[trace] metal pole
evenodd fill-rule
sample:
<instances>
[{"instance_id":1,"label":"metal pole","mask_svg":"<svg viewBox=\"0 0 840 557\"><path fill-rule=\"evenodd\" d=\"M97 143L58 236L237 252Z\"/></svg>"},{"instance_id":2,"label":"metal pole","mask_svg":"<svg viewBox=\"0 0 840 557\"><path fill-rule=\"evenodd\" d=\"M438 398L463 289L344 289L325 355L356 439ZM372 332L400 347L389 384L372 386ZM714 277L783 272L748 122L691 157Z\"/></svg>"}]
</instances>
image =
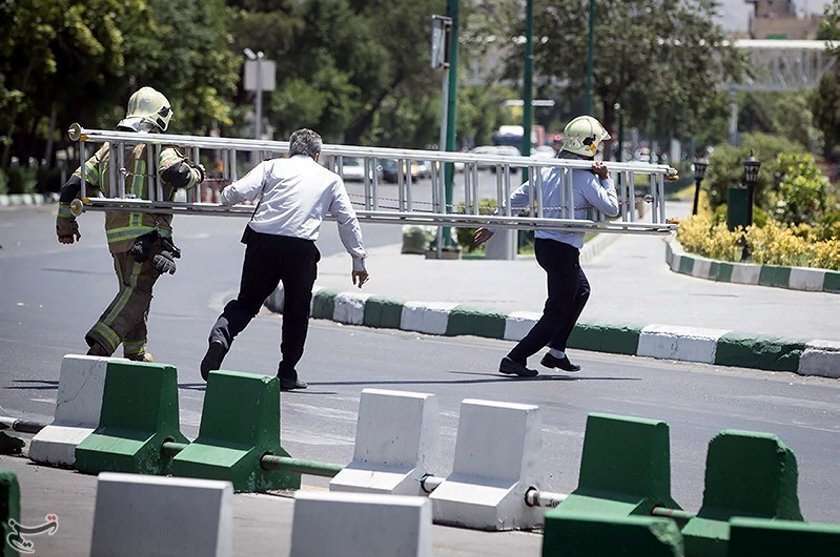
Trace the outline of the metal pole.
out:
<instances>
[{"instance_id":1,"label":"metal pole","mask_svg":"<svg viewBox=\"0 0 840 557\"><path fill-rule=\"evenodd\" d=\"M45 428L48 424L37 422L24 420L12 417L0 416L0 430L7 429L18 432L35 434Z\"/></svg>"},{"instance_id":2,"label":"metal pole","mask_svg":"<svg viewBox=\"0 0 840 557\"><path fill-rule=\"evenodd\" d=\"M459 0L447 0L447 15L451 20L451 29L449 37L449 61L450 65L448 70L449 84L447 99L447 120L446 151L455 151L458 72ZM452 200L454 167L453 163L445 163L445 212L451 212ZM452 246L450 227L444 227L443 231L444 241L447 246Z\"/></svg>"},{"instance_id":3,"label":"metal pole","mask_svg":"<svg viewBox=\"0 0 840 557\"><path fill-rule=\"evenodd\" d=\"M262 75L261 66L264 55L262 51L257 53L257 87L255 105L256 103L255 112L255 139L260 139L262 134L261 124L262 118Z\"/></svg>"},{"instance_id":4,"label":"metal pole","mask_svg":"<svg viewBox=\"0 0 840 557\"><path fill-rule=\"evenodd\" d=\"M699 180L695 180L695 190L694 194L693 203L692 215L697 215L698 208L699 194L701 186L701 180L697 179Z\"/></svg>"},{"instance_id":5,"label":"metal pole","mask_svg":"<svg viewBox=\"0 0 840 557\"><path fill-rule=\"evenodd\" d=\"M526 14L525 31L526 35L525 58L523 84L523 130L522 147L521 152L522 156L530 156L531 150L531 135L533 115L532 93L533 55L533 0L527 0L526 7ZM528 174L523 175L523 181L528 181ZM523 172L527 173L528 169L524 167Z\"/></svg>"},{"instance_id":6,"label":"metal pole","mask_svg":"<svg viewBox=\"0 0 840 557\"><path fill-rule=\"evenodd\" d=\"M587 55L585 83L585 113L589 115L593 115L593 69L595 10L595 0L589 0L589 23L588 32Z\"/></svg>"},{"instance_id":7,"label":"metal pole","mask_svg":"<svg viewBox=\"0 0 840 557\"><path fill-rule=\"evenodd\" d=\"M618 113L618 143L617 147L618 151L616 159L618 163L623 161L623 147L624 129L624 125L623 110L620 103L616 103L616 109Z\"/></svg>"},{"instance_id":8,"label":"metal pole","mask_svg":"<svg viewBox=\"0 0 840 557\"><path fill-rule=\"evenodd\" d=\"M275 470L285 472L306 474L329 477L333 477L343 470L342 466L327 463L273 455L266 455L261 458L261 466L267 470Z\"/></svg>"}]
</instances>

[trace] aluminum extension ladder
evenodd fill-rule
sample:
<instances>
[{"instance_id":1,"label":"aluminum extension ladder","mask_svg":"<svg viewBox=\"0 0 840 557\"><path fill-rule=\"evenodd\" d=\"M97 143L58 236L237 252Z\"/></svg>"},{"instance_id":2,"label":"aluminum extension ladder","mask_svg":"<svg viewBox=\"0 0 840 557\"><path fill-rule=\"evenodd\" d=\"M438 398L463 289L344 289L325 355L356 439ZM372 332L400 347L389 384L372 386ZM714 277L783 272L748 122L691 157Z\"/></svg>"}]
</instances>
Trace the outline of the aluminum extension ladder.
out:
<instances>
[{"instance_id":1,"label":"aluminum extension ladder","mask_svg":"<svg viewBox=\"0 0 840 557\"><path fill-rule=\"evenodd\" d=\"M591 220L574 220L575 203L571 179L571 169L591 167L587 161L484 155L435 151L324 144L321 155L322 164L343 176L346 158L362 159L363 179L359 187L347 187L360 222L463 227L485 226L526 230L544 229L634 234L668 234L676 227L665 219L664 181L676 179L676 170L668 166L643 163L606 163L615 179L621 214L611 221L596 213ZM237 154L243 152L257 153L258 160L287 155L289 142L162 134L151 134L89 129L73 123L68 132L70 139L78 142L81 164L88 158L88 144L109 143L111 160L124 152L123 146L147 144L148 169L154 169L163 146L176 146L193 161L200 161L202 153L211 150L221 161L222 175L189 192L183 201L163 202L162 186L156 172L150 172L149 199L138 199L126 194L125 182L129 174L121 160L109 165L110 183L117 184L117 197L89 197L83 172L80 197L70 208L77 216L85 211L121 211L251 217L254 209L249 205L225 206L203 202L202 191L214 182L224 184L237 179ZM515 179L517 170L527 169L529 182L539 185L541 178L540 168L562 167L560 218L545 218L540 187L535 188L537 195L531 199L527 216L513 214L507 200L520 183ZM481 214L479 169L495 170L495 200L500 214ZM445 203L444 167L447 162L464 167L462 180L453 180L453 189L463 201L457 205ZM396 192L380 178L379 159L397 160ZM430 184L413 177L411 166L419 161L430 165ZM650 220L643 222L637 215L635 205L640 197L650 204ZM636 194L647 189L645 196Z\"/></svg>"}]
</instances>

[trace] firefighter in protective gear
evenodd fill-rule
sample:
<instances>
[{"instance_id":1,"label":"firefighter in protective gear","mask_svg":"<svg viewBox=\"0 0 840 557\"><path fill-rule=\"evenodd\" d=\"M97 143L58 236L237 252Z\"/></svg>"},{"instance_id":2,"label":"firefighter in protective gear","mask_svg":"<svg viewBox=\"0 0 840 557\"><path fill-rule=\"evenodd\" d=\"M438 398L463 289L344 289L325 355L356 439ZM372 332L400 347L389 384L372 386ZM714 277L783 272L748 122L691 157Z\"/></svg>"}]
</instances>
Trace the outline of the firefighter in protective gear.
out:
<instances>
[{"instance_id":1,"label":"firefighter in protective gear","mask_svg":"<svg viewBox=\"0 0 840 557\"><path fill-rule=\"evenodd\" d=\"M105 211L105 231L119 285L118 293L96 323L85 335L90 355L111 356L122 343L125 358L140 361L153 361L146 349L148 313L154 284L162 273L175 273L175 260L181 254L172 242L171 215L134 212ZM118 183L111 183L109 166L117 163L116 145L113 151L107 142L83 164L61 188L56 229L59 243L72 244L81 237L78 225L70 210L70 204L80 193L82 171L85 177L88 196L99 194L109 198L118 196ZM166 130L172 115L171 105L163 94L150 87L142 87L130 97L125 118L117 126L117 130L141 133L159 133ZM164 200L173 201L177 189L195 187L204 180L205 173L202 165L191 162L174 147L164 147L157 162L157 172L161 180ZM123 156L125 167L116 171L125 173L125 192L139 199L148 199L154 170L147 168L146 145L141 144L134 146L125 146Z\"/></svg>"},{"instance_id":2,"label":"firefighter in protective gear","mask_svg":"<svg viewBox=\"0 0 840 557\"><path fill-rule=\"evenodd\" d=\"M601 142L610 139L610 135L598 120L590 116L579 116L570 121L565 128L563 133L564 137L562 150L582 157L588 159L592 159L595 155Z\"/></svg>"}]
</instances>

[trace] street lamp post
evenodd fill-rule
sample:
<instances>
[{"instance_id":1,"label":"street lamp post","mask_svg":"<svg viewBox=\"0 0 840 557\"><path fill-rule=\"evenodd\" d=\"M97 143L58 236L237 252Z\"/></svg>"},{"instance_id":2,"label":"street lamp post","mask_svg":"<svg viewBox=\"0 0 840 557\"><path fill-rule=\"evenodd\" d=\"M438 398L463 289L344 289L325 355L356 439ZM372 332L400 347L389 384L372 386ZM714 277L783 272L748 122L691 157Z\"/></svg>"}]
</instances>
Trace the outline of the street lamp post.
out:
<instances>
[{"instance_id":1,"label":"street lamp post","mask_svg":"<svg viewBox=\"0 0 840 557\"><path fill-rule=\"evenodd\" d=\"M701 183L705 175L708 165L708 161L704 158L696 158L693 162L693 167L695 183L695 190L693 204L692 215L696 215L698 211L699 191L700 193Z\"/></svg>"},{"instance_id":2,"label":"street lamp post","mask_svg":"<svg viewBox=\"0 0 840 557\"><path fill-rule=\"evenodd\" d=\"M263 88L262 77L262 62L265 54L261 51L255 53L249 48L245 48L242 52L251 60L257 62L256 75L255 113L255 138L260 140L262 133L262 94Z\"/></svg>"},{"instance_id":3,"label":"street lamp post","mask_svg":"<svg viewBox=\"0 0 840 557\"><path fill-rule=\"evenodd\" d=\"M753 225L753 214L754 192L755 187L761 162L755 158L753 150L751 150L750 155L744 162L744 182L747 187L748 214L747 219L748 226Z\"/></svg>"}]
</instances>

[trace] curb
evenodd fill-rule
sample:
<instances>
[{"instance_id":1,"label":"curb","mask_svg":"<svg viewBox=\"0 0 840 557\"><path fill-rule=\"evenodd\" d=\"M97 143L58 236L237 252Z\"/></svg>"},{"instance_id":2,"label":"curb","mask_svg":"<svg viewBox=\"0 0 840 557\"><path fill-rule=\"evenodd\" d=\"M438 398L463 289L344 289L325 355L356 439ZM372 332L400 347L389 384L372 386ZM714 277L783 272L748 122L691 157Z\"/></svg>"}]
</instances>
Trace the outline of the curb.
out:
<instances>
[{"instance_id":1,"label":"curb","mask_svg":"<svg viewBox=\"0 0 840 557\"><path fill-rule=\"evenodd\" d=\"M41 205L58 202L59 193L50 193L48 194L6 194L0 195L0 207L17 206L24 206Z\"/></svg>"},{"instance_id":2,"label":"curb","mask_svg":"<svg viewBox=\"0 0 840 557\"><path fill-rule=\"evenodd\" d=\"M801 267L790 267L726 262L704 258L685 252L674 237L666 239L666 261L673 272L714 281L785 288L797 290L833 293L840 293L840 271Z\"/></svg>"},{"instance_id":3,"label":"curb","mask_svg":"<svg viewBox=\"0 0 840 557\"><path fill-rule=\"evenodd\" d=\"M568 342L569 348L653 358L776 371L835 378L840 378L840 341L791 339L779 337L741 334L733 331L658 324L641 325L581 322L576 325ZM539 312L496 312L455 303L394 300L355 292L340 292L316 287L313 292L311 317L340 323L449 336L466 335L517 341L523 338L540 317ZM282 313L283 292L281 284L266 301L265 306L273 312Z\"/></svg>"}]
</instances>

